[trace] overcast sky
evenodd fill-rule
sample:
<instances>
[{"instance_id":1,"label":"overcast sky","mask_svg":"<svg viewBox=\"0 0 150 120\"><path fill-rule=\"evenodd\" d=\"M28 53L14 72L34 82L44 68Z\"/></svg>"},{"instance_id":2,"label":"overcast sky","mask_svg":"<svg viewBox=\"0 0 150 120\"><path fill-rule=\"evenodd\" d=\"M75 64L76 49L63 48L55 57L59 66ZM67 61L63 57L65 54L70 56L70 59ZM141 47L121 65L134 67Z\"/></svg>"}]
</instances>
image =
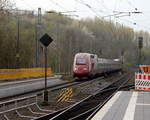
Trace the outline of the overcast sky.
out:
<instances>
[{"instance_id":1,"label":"overcast sky","mask_svg":"<svg viewBox=\"0 0 150 120\"><path fill-rule=\"evenodd\" d=\"M105 17L104 19L110 20L111 19L113 21L118 22L121 24L126 25L131 27L135 30L146 30L150 32L150 1L148 0L13 0L18 8L23 9L33 10L37 11L38 7L39 7L44 11L50 10L54 10L59 12L72 11L77 11L73 13L66 13L72 15L76 15L80 16L78 18L74 17L74 18L78 19L90 17L90 18L94 18L96 16L101 18L102 17L114 14L113 10L114 11L125 12L132 12L136 11L143 12L140 14L131 14L131 16L125 16L129 14L121 14L122 17L116 18L114 16L110 17Z\"/></svg>"}]
</instances>

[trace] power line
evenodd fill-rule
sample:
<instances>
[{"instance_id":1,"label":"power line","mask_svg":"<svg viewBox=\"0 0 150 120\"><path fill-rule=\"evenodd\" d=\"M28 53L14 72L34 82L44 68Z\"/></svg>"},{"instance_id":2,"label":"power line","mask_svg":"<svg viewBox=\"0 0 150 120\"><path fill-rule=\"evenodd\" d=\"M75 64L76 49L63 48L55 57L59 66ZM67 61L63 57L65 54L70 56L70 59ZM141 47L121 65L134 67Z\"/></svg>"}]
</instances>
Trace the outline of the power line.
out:
<instances>
[{"instance_id":1,"label":"power line","mask_svg":"<svg viewBox=\"0 0 150 120\"><path fill-rule=\"evenodd\" d=\"M51 2L60 8L64 9L63 10L67 11L69 10L65 10L67 9L63 7L63 6L56 2L52 0L50 0Z\"/></svg>"},{"instance_id":2,"label":"power line","mask_svg":"<svg viewBox=\"0 0 150 120\"><path fill-rule=\"evenodd\" d=\"M100 0L96 0L99 4L100 5L105 9L108 10L110 10L113 11L104 5L104 1L102 0L98 1Z\"/></svg>"},{"instance_id":3,"label":"power line","mask_svg":"<svg viewBox=\"0 0 150 120\"><path fill-rule=\"evenodd\" d=\"M120 5L120 3L122 0L119 0L120 1L116 0L116 2L114 7L114 10L113 11L115 11L117 9L117 6L119 6ZM118 2L117 2L118 1ZM118 4L117 3L118 3Z\"/></svg>"},{"instance_id":4,"label":"power line","mask_svg":"<svg viewBox=\"0 0 150 120\"><path fill-rule=\"evenodd\" d=\"M108 12L112 11L112 10L105 6L103 2L98 0L94 0L97 2L98 9L100 6L99 6L100 4L102 8L100 9L103 9L99 11L103 13L106 12L110 11Z\"/></svg>"},{"instance_id":5,"label":"power line","mask_svg":"<svg viewBox=\"0 0 150 120\"><path fill-rule=\"evenodd\" d=\"M136 8L129 0L127 0L127 2L131 7Z\"/></svg>"},{"instance_id":6,"label":"power line","mask_svg":"<svg viewBox=\"0 0 150 120\"><path fill-rule=\"evenodd\" d=\"M26 4L26 6L27 6L33 11L37 13L37 10L35 9L29 4L24 0L20 0Z\"/></svg>"},{"instance_id":7,"label":"power line","mask_svg":"<svg viewBox=\"0 0 150 120\"><path fill-rule=\"evenodd\" d=\"M130 23L130 24L138 26L143 28L147 28L149 31L150 29L149 27L148 29L148 27L135 22L129 20L118 18L120 20Z\"/></svg>"},{"instance_id":8,"label":"power line","mask_svg":"<svg viewBox=\"0 0 150 120\"><path fill-rule=\"evenodd\" d=\"M93 8L93 7L86 3L82 0L78 1L79 0L76 0L77 2L89 8L96 16L96 17L100 17L100 18L102 17L98 14L97 13Z\"/></svg>"},{"instance_id":9,"label":"power line","mask_svg":"<svg viewBox=\"0 0 150 120\"><path fill-rule=\"evenodd\" d=\"M118 0L116 0L115 3L114 10L112 11L115 11L117 7L117 4Z\"/></svg>"},{"instance_id":10,"label":"power line","mask_svg":"<svg viewBox=\"0 0 150 120\"><path fill-rule=\"evenodd\" d=\"M137 11L138 10L137 7L136 7L128 0L127 0L128 4L132 7ZM143 12L142 12L145 17L145 18L149 20L150 18Z\"/></svg>"}]
</instances>

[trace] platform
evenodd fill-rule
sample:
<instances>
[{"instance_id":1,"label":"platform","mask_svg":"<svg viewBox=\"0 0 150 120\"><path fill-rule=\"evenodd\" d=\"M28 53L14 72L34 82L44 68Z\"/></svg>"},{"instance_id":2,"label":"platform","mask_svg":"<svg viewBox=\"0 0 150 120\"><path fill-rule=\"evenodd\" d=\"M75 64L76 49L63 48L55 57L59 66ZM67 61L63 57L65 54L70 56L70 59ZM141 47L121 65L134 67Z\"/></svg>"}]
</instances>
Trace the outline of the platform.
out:
<instances>
[{"instance_id":1,"label":"platform","mask_svg":"<svg viewBox=\"0 0 150 120\"><path fill-rule=\"evenodd\" d=\"M103 106L101 110L100 110L95 114L91 120L150 120L150 92L133 92L123 91L119 91Z\"/></svg>"}]
</instances>

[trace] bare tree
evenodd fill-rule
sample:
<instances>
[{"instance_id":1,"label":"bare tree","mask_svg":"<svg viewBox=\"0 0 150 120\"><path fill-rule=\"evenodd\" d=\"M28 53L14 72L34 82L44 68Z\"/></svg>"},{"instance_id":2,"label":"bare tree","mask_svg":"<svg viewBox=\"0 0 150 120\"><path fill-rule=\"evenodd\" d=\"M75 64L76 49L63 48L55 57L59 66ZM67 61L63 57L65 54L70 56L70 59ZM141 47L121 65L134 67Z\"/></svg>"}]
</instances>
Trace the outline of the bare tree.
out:
<instances>
[{"instance_id":1,"label":"bare tree","mask_svg":"<svg viewBox=\"0 0 150 120\"><path fill-rule=\"evenodd\" d=\"M11 1L10 3L10 0L0 0L0 14L5 14L9 12L9 10L11 10L14 5Z\"/></svg>"}]
</instances>

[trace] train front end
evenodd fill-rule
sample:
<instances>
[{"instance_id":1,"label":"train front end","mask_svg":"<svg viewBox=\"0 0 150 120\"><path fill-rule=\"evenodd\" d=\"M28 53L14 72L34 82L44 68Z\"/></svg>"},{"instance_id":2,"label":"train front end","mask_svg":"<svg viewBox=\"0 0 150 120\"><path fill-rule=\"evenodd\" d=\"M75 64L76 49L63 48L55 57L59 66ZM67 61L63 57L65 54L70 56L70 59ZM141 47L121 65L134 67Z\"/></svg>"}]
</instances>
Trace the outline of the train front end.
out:
<instances>
[{"instance_id":1,"label":"train front end","mask_svg":"<svg viewBox=\"0 0 150 120\"><path fill-rule=\"evenodd\" d=\"M73 77L81 78L86 77L88 77L90 72L89 69L89 55L85 53L79 53L75 55L73 67Z\"/></svg>"}]
</instances>

